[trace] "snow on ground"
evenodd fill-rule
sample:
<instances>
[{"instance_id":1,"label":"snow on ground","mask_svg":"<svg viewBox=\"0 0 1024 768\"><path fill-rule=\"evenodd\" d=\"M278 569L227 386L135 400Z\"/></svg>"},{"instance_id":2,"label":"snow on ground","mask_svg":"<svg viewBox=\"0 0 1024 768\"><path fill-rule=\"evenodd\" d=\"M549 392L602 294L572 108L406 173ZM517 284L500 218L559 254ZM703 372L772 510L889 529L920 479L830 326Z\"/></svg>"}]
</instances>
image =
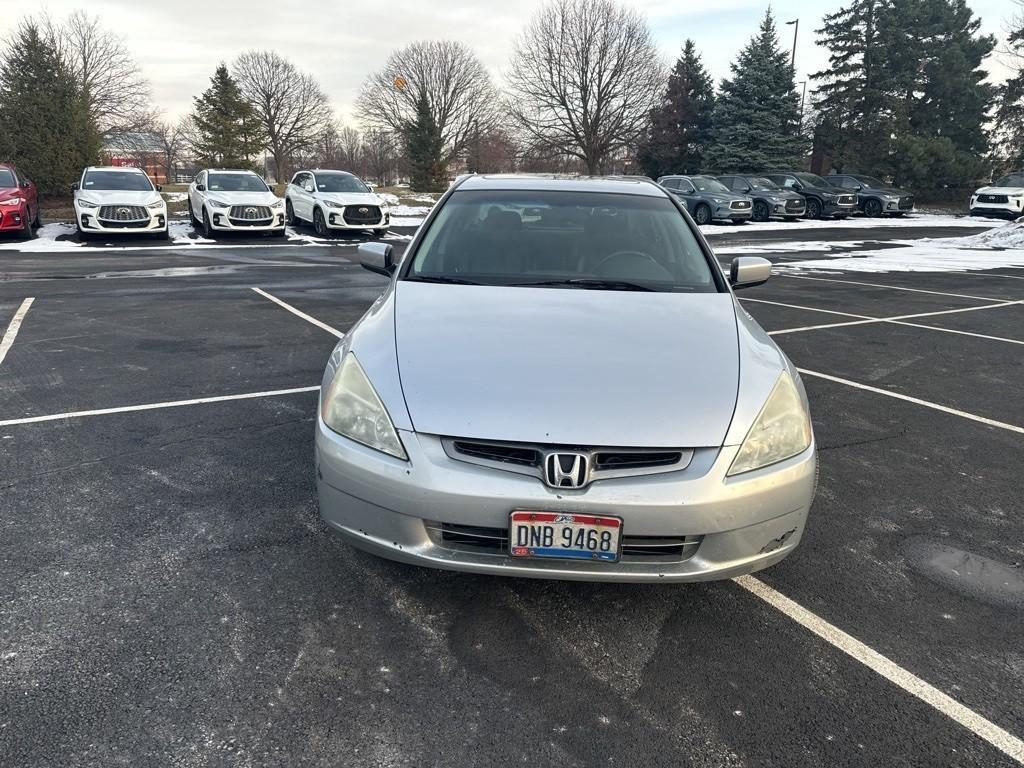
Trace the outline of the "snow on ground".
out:
<instances>
[{"instance_id":1,"label":"snow on ground","mask_svg":"<svg viewBox=\"0 0 1024 768\"><path fill-rule=\"evenodd\" d=\"M189 195L185 192L171 192L169 193L162 193L167 203L178 203L185 202Z\"/></svg>"},{"instance_id":2,"label":"snow on ground","mask_svg":"<svg viewBox=\"0 0 1024 768\"><path fill-rule=\"evenodd\" d=\"M1015 221L979 234L956 239L958 243L966 247L980 247L1018 249L1024 248L1024 217Z\"/></svg>"},{"instance_id":3,"label":"snow on ground","mask_svg":"<svg viewBox=\"0 0 1024 768\"><path fill-rule=\"evenodd\" d=\"M841 228L845 229L898 228L943 227L975 227L996 226L997 222L987 219L972 218L968 216L929 214L914 214L910 216L883 218L868 218L860 216L839 220L824 219L818 220L751 222L739 225L711 224L700 227L701 231L706 235L712 234L743 233L758 231L801 231L811 229L828 229Z\"/></svg>"},{"instance_id":4,"label":"snow on ground","mask_svg":"<svg viewBox=\"0 0 1024 768\"><path fill-rule=\"evenodd\" d=\"M860 246L866 241L780 241L760 244L737 246L713 246L714 254L731 256L782 253L797 253L802 251L825 252L836 250L846 251Z\"/></svg>"},{"instance_id":5,"label":"snow on ground","mask_svg":"<svg viewBox=\"0 0 1024 768\"><path fill-rule=\"evenodd\" d=\"M45 225L37 231L35 240L11 240L5 239L0 242L0 251L39 252L67 251L82 247L83 244L76 241L57 240L62 237L73 237L75 233L75 225L67 223L53 223Z\"/></svg>"}]
</instances>

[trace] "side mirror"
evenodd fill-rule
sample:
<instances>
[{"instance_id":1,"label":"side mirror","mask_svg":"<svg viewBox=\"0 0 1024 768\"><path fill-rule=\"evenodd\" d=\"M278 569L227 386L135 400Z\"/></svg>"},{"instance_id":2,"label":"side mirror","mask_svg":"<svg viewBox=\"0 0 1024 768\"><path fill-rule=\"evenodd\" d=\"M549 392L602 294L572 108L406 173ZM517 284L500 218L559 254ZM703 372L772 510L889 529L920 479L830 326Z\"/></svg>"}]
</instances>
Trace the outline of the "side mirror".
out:
<instances>
[{"instance_id":1,"label":"side mirror","mask_svg":"<svg viewBox=\"0 0 1024 768\"><path fill-rule=\"evenodd\" d=\"M157 184L156 187L156 189L158 192L162 192L162 185Z\"/></svg>"},{"instance_id":2,"label":"side mirror","mask_svg":"<svg viewBox=\"0 0 1024 768\"><path fill-rule=\"evenodd\" d=\"M202 192L206 191L206 189L205 185L201 184L197 184L196 186L196 190L200 192Z\"/></svg>"},{"instance_id":3,"label":"side mirror","mask_svg":"<svg viewBox=\"0 0 1024 768\"><path fill-rule=\"evenodd\" d=\"M803 185L799 182L794 182L792 188L793 190L798 192L802 191L803 187Z\"/></svg>"},{"instance_id":4,"label":"side mirror","mask_svg":"<svg viewBox=\"0 0 1024 768\"><path fill-rule=\"evenodd\" d=\"M315 191L313 186L308 184L303 186L304 191L311 194Z\"/></svg>"},{"instance_id":5,"label":"side mirror","mask_svg":"<svg viewBox=\"0 0 1024 768\"><path fill-rule=\"evenodd\" d=\"M367 184L366 183L367 189L368 187L369 192L373 193L375 190L375 185Z\"/></svg>"},{"instance_id":6,"label":"side mirror","mask_svg":"<svg viewBox=\"0 0 1024 768\"><path fill-rule=\"evenodd\" d=\"M21 184L22 188L29 189L32 187L32 182L27 180L23 180Z\"/></svg>"},{"instance_id":7,"label":"side mirror","mask_svg":"<svg viewBox=\"0 0 1024 768\"><path fill-rule=\"evenodd\" d=\"M80 189L80 185L77 181L71 186L72 191L77 191Z\"/></svg>"},{"instance_id":8,"label":"side mirror","mask_svg":"<svg viewBox=\"0 0 1024 768\"><path fill-rule=\"evenodd\" d=\"M731 262L729 282L734 289L751 287L765 283L770 277L772 266L771 262L761 257L738 257Z\"/></svg>"},{"instance_id":9,"label":"side mirror","mask_svg":"<svg viewBox=\"0 0 1024 768\"><path fill-rule=\"evenodd\" d=\"M377 242L359 244L357 251L361 265L369 271L389 277L393 274L397 266L393 258L393 247L389 244Z\"/></svg>"}]
</instances>

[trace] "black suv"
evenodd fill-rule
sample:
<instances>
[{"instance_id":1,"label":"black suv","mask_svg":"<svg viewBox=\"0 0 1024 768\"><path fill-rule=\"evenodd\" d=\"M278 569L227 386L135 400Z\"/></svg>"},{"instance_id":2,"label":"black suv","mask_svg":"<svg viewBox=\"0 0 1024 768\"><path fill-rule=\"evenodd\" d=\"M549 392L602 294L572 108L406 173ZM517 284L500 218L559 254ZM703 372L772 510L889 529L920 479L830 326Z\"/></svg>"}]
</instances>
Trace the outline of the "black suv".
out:
<instances>
[{"instance_id":1,"label":"black suv","mask_svg":"<svg viewBox=\"0 0 1024 768\"><path fill-rule=\"evenodd\" d=\"M897 216L914 211L914 196L898 188L894 188L871 176L847 174L835 174L827 177L828 182L857 193L859 209L868 217L876 217L886 214Z\"/></svg>"},{"instance_id":2,"label":"black suv","mask_svg":"<svg viewBox=\"0 0 1024 768\"><path fill-rule=\"evenodd\" d=\"M857 210L857 195L840 187L834 186L818 175L806 172L774 171L763 175L785 189L800 193L806 199L806 219L817 219L829 216L841 220Z\"/></svg>"},{"instance_id":3,"label":"black suv","mask_svg":"<svg viewBox=\"0 0 1024 768\"><path fill-rule=\"evenodd\" d=\"M804 215L806 209L804 197L797 193L783 189L767 178L751 175L730 174L717 176L718 180L733 192L751 197L753 201L753 210L752 217L754 221L766 221L773 216L780 216L791 222Z\"/></svg>"}]
</instances>

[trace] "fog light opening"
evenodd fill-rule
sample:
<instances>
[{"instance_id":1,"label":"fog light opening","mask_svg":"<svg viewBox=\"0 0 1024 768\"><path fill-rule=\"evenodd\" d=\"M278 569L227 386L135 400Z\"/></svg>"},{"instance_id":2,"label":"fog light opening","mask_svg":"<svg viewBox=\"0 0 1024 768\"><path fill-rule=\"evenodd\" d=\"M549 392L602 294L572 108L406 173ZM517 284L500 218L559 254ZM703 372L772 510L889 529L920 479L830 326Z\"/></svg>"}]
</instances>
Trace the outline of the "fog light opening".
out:
<instances>
[{"instance_id":1,"label":"fog light opening","mask_svg":"<svg viewBox=\"0 0 1024 768\"><path fill-rule=\"evenodd\" d=\"M781 549L797 530L795 527L780 536L767 542L760 550L760 554L767 554Z\"/></svg>"}]
</instances>

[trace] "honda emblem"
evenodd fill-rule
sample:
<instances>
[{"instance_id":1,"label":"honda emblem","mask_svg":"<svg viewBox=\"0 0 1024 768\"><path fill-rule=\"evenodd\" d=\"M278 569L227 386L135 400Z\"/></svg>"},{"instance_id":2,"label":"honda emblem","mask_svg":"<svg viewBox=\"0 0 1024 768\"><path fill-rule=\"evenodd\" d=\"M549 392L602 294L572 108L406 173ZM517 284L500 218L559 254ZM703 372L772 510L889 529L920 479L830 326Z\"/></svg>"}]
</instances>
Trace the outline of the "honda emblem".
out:
<instances>
[{"instance_id":1,"label":"honda emblem","mask_svg":"<svg viewBox=\"0 0 1024 768\"><path fill-rule=\"evenodd\" d=\"M587 454L571 452L551 453L545 457L545 481L547 485L557 488L581 488L589 482L589 458Z\"/></svg>"}]
</instances>

